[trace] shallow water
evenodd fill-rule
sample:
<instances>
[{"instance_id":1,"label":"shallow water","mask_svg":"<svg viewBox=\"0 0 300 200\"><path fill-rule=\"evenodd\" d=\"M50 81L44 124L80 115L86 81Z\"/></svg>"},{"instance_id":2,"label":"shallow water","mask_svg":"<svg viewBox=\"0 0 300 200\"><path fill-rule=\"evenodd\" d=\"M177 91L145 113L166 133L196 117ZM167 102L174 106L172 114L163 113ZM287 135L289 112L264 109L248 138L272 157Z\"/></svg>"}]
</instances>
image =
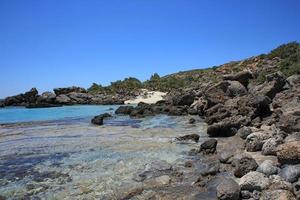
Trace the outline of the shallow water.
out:
<instances>
[{"instance_id":1,"label":"shallow water","mask_svg":"<svg viewBox=\"0 0 300 200\"><path fill-rule=\"evenodd\" d=\"M135 174L143 170L146 164L158 160L166 161L171 164L180 162L180 158L185 156L191 145L177 144L170 142L173 138L177 136L196 132L205 138L205 126L203 122L193 126L188 124L188 117L173 117L161 115L138 120L120 116L105 121L103 126L94 126L89 123L91 118L83 116L50 121L10 124L2 125L0 129L0 194L11 199L25 198L60 199L117 199L117 195L130 188L140 184L134 180ZM108 110L111 106L103 106L102 110Z\"/></svg>"}]
</instances>

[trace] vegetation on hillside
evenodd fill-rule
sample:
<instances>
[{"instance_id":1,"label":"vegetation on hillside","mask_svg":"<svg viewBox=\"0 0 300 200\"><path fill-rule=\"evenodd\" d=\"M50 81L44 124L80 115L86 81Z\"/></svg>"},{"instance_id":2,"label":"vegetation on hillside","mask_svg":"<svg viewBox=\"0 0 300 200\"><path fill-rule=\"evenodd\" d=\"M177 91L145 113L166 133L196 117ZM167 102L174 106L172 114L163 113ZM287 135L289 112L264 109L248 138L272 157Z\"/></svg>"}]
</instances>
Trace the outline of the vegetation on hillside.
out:
<instances>
[{"instance_id":1,"label":"vegetation on hillside","mask_svg":"<svg viewBox=\"0 0 300 200\"><path fill-rule=\"evenodd\" d=\"M257 75L254 81L258 84L265 81L265 75L279 70L287 76L294 74L300 74L300 44L296 42L290 42L282 45L273 50L268 54L263 54L240 61L235 61L227 63L226 64L205 69L197 69L186 71L176 73L162 77L155 73L151 76L149 80L142 82L136 78L131 77L113 82L108 86L104 86L95 83L87 90L92 93L128 93L141 88L145 88L151 90L158 90L167 92L176 89L188 87L193 87L208 83L215 83L221 80L223 75L226 74L236 73L243 70L248 69L256 71Z\"/></svg>"}]
</instances>

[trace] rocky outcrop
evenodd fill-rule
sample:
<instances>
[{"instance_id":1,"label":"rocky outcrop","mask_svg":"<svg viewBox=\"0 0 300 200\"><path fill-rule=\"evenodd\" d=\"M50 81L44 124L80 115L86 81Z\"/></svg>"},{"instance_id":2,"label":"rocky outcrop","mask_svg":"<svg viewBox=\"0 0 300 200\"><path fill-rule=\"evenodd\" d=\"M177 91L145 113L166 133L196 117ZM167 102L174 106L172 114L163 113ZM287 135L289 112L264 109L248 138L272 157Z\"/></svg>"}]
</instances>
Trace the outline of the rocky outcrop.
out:
<instances>
[{"instance_id":1,"label":"rocky outcrop","mask_svg":"<svg viewBox=\"0 0 300 200\"><path fill-rule=\"evenodd\" d=\"M53 89L55 94L58 96L62 94L68 94L72 92L79 93L87 93L87 92L84 88L73 86L71 87L61 88L57 88Z\"/></svg>"},{"instance_id":2,"label":"rocky outcrop","mask_svg":"<svg viewBox=\"0 0 300 200\"><path fill-rule=\"evenodd\" d=\"M244 85L247 89L247 86L249 82L249 80L253 78L253 76L251 72L251 71L246 70L248 71L243 71L235 74L225 75L223 77L224 80L237 81Z\"/></svg>"}]
</instances>

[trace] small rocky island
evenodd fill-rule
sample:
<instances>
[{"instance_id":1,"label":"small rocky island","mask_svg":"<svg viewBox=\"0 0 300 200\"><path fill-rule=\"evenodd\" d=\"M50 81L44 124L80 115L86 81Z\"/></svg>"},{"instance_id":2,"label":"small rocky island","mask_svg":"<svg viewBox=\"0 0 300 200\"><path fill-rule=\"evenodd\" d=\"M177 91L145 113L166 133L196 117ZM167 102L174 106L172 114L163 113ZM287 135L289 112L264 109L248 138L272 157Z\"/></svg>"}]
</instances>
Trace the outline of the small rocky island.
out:
<instances>
[{"instance_id":1,"label":"small rocky island","mask_svg":"<svg viewBox=\"0 0 300 200\"><path fill-rule=\"evenodd\" d=\"M162 114L174 116L190 116L189 124L195 124L202 118L207 124L207 134L211 139L199 144L198 148L190 149L188 155L189 159L180 170L175 166L170 166L165 163L152 163L146 172L138 175L137 179L146 184L153 180L156 184L155 188L176 193L180 189L185 190L187 194L195 188L204 192L213 192L218 199L228 200L249 199L262 199L266 200L281 199L300 199L300 44L293 42L279 47L268 54L252 57L243 61L233 62L207 69L182 72L164 77L153 76L149 81L138 87L134 92L137 96L140 87L167 92L165 99L152 104L142 102L135 106L129 105L119 107L114 113L120 115L128 115L132 118L142 118ZM29 108L81 104L122 104L127 100L135 96L125 91L112 94L94 93L78 87L54 89L54 93L46 92L40 95L35 88L26 93L7 98L2 102L2 106L24 105ZM182 137L174 138L174 143L191 142L198 143L200 137L196 133L188 135L182 133ZM138 199L143 192L143 187L130 193L122 199ZM103 121L110 115L101 115L95 117L91 122L97 125L103 125ZM172 195L166 195L164 199L172 199ZM198 196L198 199L205 199L205 196ZM237 148L227 148L233 145Z\"/></svg>"}]
</instances>

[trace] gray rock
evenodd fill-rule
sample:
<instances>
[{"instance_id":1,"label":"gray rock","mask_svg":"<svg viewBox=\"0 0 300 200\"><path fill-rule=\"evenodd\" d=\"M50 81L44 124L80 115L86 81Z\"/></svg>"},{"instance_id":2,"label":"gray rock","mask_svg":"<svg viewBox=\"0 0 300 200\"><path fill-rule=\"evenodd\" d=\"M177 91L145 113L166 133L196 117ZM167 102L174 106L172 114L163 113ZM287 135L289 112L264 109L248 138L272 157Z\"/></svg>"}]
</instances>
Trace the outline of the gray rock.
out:
<instances>
[{"instance_id":1,"label":"gray rock","mask_svg":"<svg viewBox=\"0 0 300 200\"><path fill-rule=\"evenodd\" d=\"M216 139L210 139L204 142L200 145L200 149L199 151L207 154L214 153L215 153L217 144L218 143Z\"/></svg>"},{"instance_id":2,"label":"gray rock","mask_svg":"<svg viewBox=\"0 0 300 200\"><path fill-rule=\"evenodd\" d=\"M249 135L253 132L252 131L250 127L245 127L247 126L240 128L237 133L242 139L246 139L248 135Z\"/></svg>"},{"instance_id":3,"label":"gray rock","mask_svg":"<svg viewBox=\"0 0 300 200\"><path fill-rule=\"evenodd\" d=\"M234 159L234 162L233 160L232 164L235 169L234 170L234 175L237 177L241 177L245 175L246 174L251 171L255 171L257 169L258 165L256 161L253 158L249 157L243 157L240 159Z\"/></svg>"},{"instance_id":4,"label":"gray rock","mask_svg":"<svg viewBox=\"0 0 300 200\"><path fill-rule=\"evenodd\" d=\"M186 135L175 138L175 141L184 142L188 142L190 141L198 143L196 142L198 142L200 137L199 136L198 134L189 134L187 135Z\"/></svg>"},{"instance_id":5,"label":"gray rock","mask_svg":"<svg viewBox=\"0 0 300 200\"><path fill-rule=\"evenodd\" d=\"M239 184L234 181L233 179L229 178L224 178L221 183L217 186L217 198L221 200L238 200L240 195L240 188Z\"/></svg>"},{"instance_id":6,"label":"gray rock","mask_svg":"<svg viewBox=\"0 0 300 200\"><path fill-rule=\"evenodd\" d=\"M66 95L62 94L60 95L58 95L55 100L57 102L55 103L62 104L71 104L75 102L71 102L73 101Z\"/></svg>"},{"instance_id":7,"label":"gray rock","mask_svg":"<svg viewBox=\"0 0 300 200\"><path fill-rule=\"evenodd\" d=\"M262 173L268 176L270 175L277 174L278 170L278 169L273 162L274 161L269 160L265 160L264 162L260 164L256 170L257 171Z\"/></svg>"},{"instance_id":8,"label":"gray rock","mask_svg":"<svg viewBox=\"0 0 300 200\"><path fill-rule=\"evenodd\" d=\"M87 92L84 88L73 86L72 87L60 88L56 88L55 87L54 92L57 96L63 94L68 94L72 92L81 93L85 93Z\"/></svg>"},{"instance_id":9,"label":"gray rock","mask_svg":"<svg viewBox=\"0 0 300 200\"><path fill-rule=\"evenodd\" d=\"M246 190L251 191L251 192L255 190L260 191L264 190L265 189L269 186L270 182L270 180L263 174L259 172L253 171L251 171L245 175L240 179L240 183L241 190Z\"/></svg>"},{"instance_id":10,"label":"gray rock","mask_svg":"<svg viewBox=\"0 0 300 200\"><path fill-rule=\"evenodd\" d=\"M287 190L292 191L293 189L293 187L291 183L283 180L279 175L271 175L270 177L271 183L269 187L269 190Z\"/></svg>"},{"instance_id":11,"label":"gray rock","mask_svg":"<svg viewBox=\"0 0 300 200\"><path fill-rule=\"evenodd\" d=\"M300 164L296 165L287 165L282 168L279 173L279 174L284 180L292 183L297 181L300 176Z\"/></svg>"},{"instance_id":12,"label":"gray rock","mask_svg":"<svg viewBox=\"0 0 300 200\"><path fill-rule=\"evenodd\" d=\"M299 74L295 74L287 78L287 80L291 86L293 86L299 84L300 84L300 75Z\"/></svg>"},{"instance_id":13,"label":"gray rock","mask_svg":"<svg viewBox=\"0 0 300 200\"><path fill-rule=\"evenodd\" d=\"M225 75L223 77L224 80L238 81L246 87L247 87L248 84L250 79L254 78L253 77L252 73L249 71L241 71L243 72L239 72L235 74Z\"/></svg>"}]
</instances>

